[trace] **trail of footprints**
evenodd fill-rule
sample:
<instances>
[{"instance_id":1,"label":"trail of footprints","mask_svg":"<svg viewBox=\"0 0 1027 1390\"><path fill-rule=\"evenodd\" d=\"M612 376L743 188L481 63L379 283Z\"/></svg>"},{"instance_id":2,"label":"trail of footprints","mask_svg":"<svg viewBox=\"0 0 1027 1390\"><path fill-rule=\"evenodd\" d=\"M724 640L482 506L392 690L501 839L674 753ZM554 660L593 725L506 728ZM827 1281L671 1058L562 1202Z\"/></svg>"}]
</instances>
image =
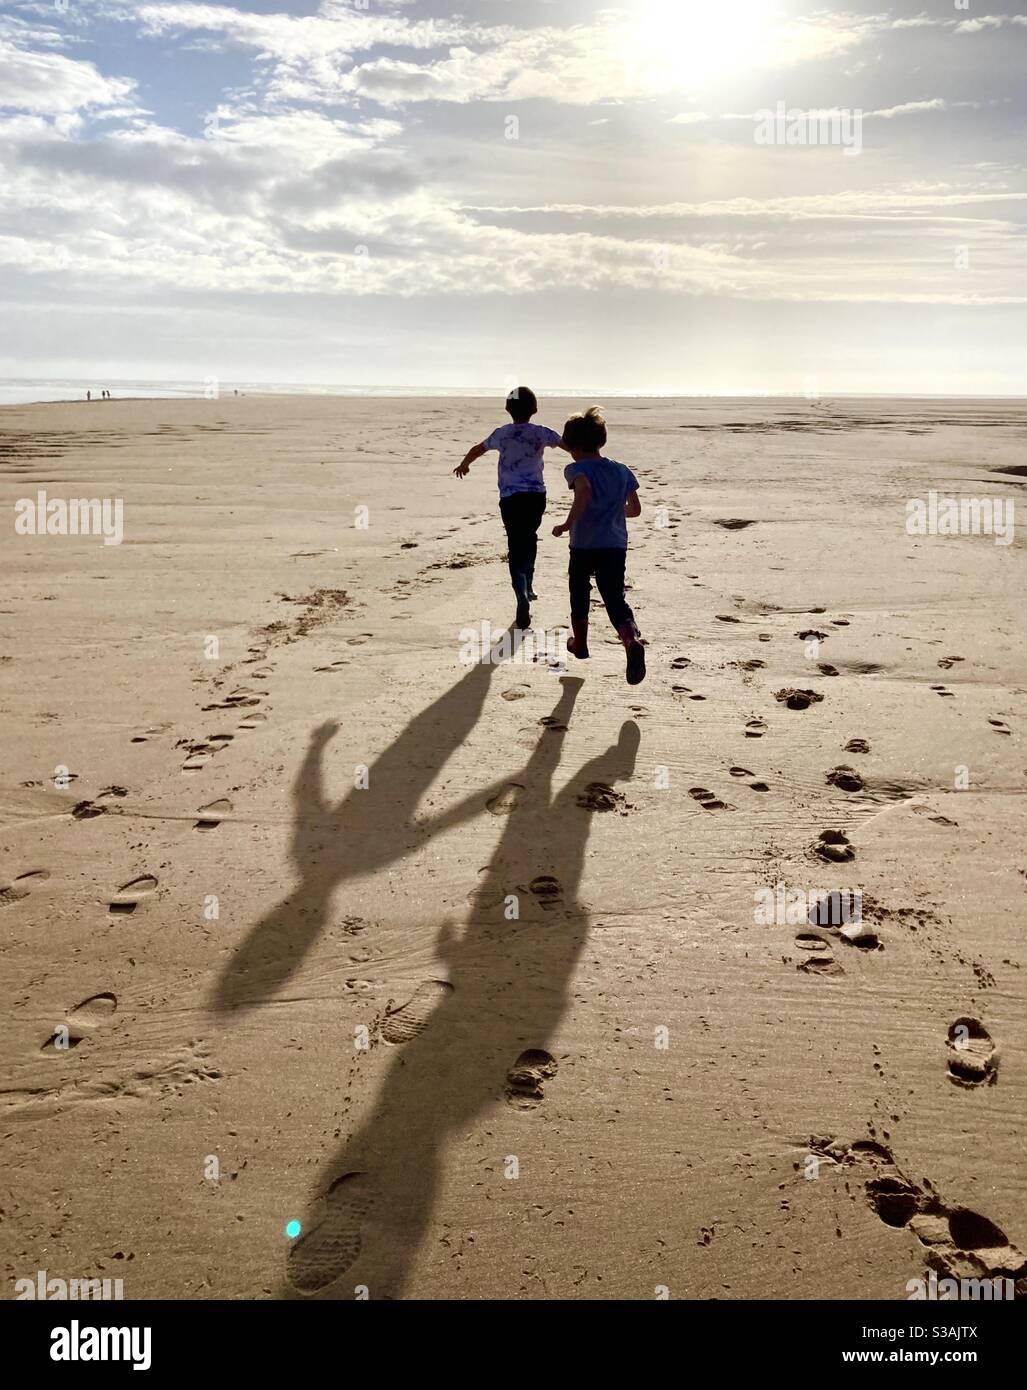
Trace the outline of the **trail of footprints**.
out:
<instances>
[{"instance_id":1,"label":"trail of footprints","mask_svg":"<svg viewBox=\"0 0 1027 1390\"><path fill-rule=\"evenodd\" d=\"M258 708L267 692L246 687L235 689L221 701L203 707L204 711L219 709L247 711L234 732L219 732L210 734L200 741L187 742L187 755L182 767L183 772L194 772L202 770L208 762L232 742L238 733L258 728L269 716Z\"/></svg>"}]
</instances>

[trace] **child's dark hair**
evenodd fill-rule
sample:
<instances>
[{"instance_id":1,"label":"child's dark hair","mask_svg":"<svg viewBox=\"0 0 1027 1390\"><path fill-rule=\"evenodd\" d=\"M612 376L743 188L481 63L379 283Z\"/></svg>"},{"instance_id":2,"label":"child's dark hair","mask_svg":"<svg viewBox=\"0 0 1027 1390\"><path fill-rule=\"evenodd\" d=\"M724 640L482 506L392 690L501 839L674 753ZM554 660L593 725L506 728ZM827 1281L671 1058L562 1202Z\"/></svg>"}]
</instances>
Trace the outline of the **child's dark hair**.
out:
<instances>
[{"instance_id":1,"label":"child's dark hair","mask_svg":"<svg viewBox=\"0 0 1027 1390\"><path fill-rule=\"evenodd\" d=\"M607 441L607 433L605 420L602 410L596 406L591 406L583 413L572 416L565 423L562 438L562 442L567 449L585 453L597 452Z\"/></svg>"},{"instance_id":2,"label":"child's dark hair","mask_svg":"<svg viewBox=\"0 0 1027 1390\"><path fill-rule=\"evenodd\" d=\"M527 423L538 410L538 403L534 392L528 388L522 386L513 388L507 395L506 404L506 409L515 423Z\"/></svg>"}]
</instances>

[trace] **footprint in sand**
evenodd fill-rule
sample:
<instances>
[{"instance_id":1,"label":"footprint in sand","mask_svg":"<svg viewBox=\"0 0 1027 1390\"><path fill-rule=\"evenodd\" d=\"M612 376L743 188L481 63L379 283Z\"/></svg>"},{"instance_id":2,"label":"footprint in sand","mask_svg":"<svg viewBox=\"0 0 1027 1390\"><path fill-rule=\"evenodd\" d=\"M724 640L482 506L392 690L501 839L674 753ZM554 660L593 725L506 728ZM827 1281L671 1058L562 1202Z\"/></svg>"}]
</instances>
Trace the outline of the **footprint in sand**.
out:
<instances>
[{"instance_id":1,"label":"footprint in sand","mask_svg":"<svg viewBox=\"0 0 1027 1390\"><path fill-rule=\"evenodd\" d=\"M752 777L756 775L755 773L745 768L738 766L734 766L729 769L730 775L741 778L742 777Z\"/></svg>"},{"instance_id":2,"label":"footprint in sand","mask_svg":"<svg viewBox=\"0 0 1027 1390\"><path fill-rule=\"evenodd\" d=\"M670 664L671 669L678 670L685 669L692 664L690 659L685 656L680 656L673 659Z\"/></svg>"},{"instance_id":3,"label":"footprint in sand","mask_svg":"<svg viewBox=\"0 0 1027 1390\"><path fill-rule=\"evenodd\" d=\"M830 677L836 677L840 674L837 668L828 663L818 663L818 670L824 675Z\"/></svg>"},{"instance_id":4,"label":"footprint in sand","mask_svg":"<svg viewBox=\"0 0 1027 1390\"><path fill-rule=\"evenodd\" d=\"M511 1104L520 1109L534 1108L544 1099L544 1083L557 1073L558 1067L556 1060L546 1051L538 1049L527 1049L519 1055L515 1063L508 1071L506 1095Z\"/></svg>"},{"instance_id":5,"label":"footprint in sand","mask_svg":"<svg viewBox=\"0 0 1027 1390\"><path fill-rule=\"evenodd\" d=\"M563 895L562 886L558 879L550 875L539 875L530 882L529 889L538 901L544 910L554 910L562 907Z\"/></svg>"},{"instance_id":6,"label":"footprint in sand","mask_svg":"<svg viewBox=\"0 0 1027 1390\"><path fill-rule=\"evenodd\" d=\"M827 783L834 786L848 793L863 791L865 785L861 775L852 768L846 765L841 765L825 773Z\"/></svg>"},{"instance_id":7,"label":"footprint in sand","mask_svg":"<svg viewBox=\"0 0 1027 1390\"><path fill-rule=\"evenodd\" d=\"M489 799L486 803L488 811L494 815L502 815L509 814L517 805L525 788L523 784L511 783L500 792Z\"/></svg>"},{"instance_id":8,"label":"footprint in sand","mask_svg":"<svg viewBox=\"0 0 1027 1390\"><path fill-rule=\"evenodd\" d=\"M741 620L736 616L732 615L718 614L715 616L717 620L727 623L740 623Z\"/></svg>"},{"instance_id":9,"label":"footprint in sand","mask_svg":"<svg viewBox=\"0 0 1027 1390\"><path fill-rule=\"evenodd\" d=\"M775 693L775 699L784 704L791 710L805 710L815 703L822 701L824 697L820 692L804 688L783 688Z\"/></svg>"},{"instance_id":10,"label":"footprint in sand","mask_svg":"<svg viewBox=\"0 0 1027 1390\"><path fill-rule=\"evenodd\" d=\"M959 1017L949 1026L947 1035L948 1059L948 1074L953 1083L965 1088L972 1088L985 1083L992 1084L996 1083L999 1058L998 1051L988 1031L978 1019L970 1017Z\"/></svg>"},{"instance_id":11,"label":"footprint in sand","mask_svg":"<svg viewBox=\"0 0 1027 1390\"><path fill-rule=\"evenodd\" d=\"M492 865L486 865L478 870L478 876L481 882L467 893L467 901L474 908L481 911L489 910L503 904L506 896L504 889L491 881L492 875Z\"/></svg>"},{"instance_id":12,"label":"footprint in sand","mask_svg":"<svg viewBox=\"0 0 1027 1390\"><path fill-rule=\"evenodd\" d=\"M406 1043L423 1032L428 1025L435 1010L455 989L449 982L437 980L425 980L418 986L413 996L398 1009L388 1012L381 1026L381 1036L387 1042L394 1044Z\"/></svg>"},{"instance_id":13,"label":"footprint in sand","mask_svg":"<svg viewBox=\"0 0 1027 1390\"><path fill-rule=\"evenodd\" d=\"M954 693L949 690L942 685L932 685L931 689L936 692L942 697L949 698L955 698Z\"/></svg>"},{"instance_id":14,"label":"footprint in sand","mask_svg":"<svg viewBox=\"0 0 1027 1390\"><path fill-rule=\"evenodd\" d=\"M109 913L126 915L135 912L140 902L151 896L157 888L158 880L153 875L142 875L121 886L108 904Z\"/></svg>"},{"instance_id":15,"label":"footprint in sand","mask_svg":"<svg viewBox=\"0 0 1027 1390\"><path fill-rule=\"evenodd\" d=\"M960 656L949 656L938 660L937 664L940 669L950 669L954 663L961 662L965 659Z\"/></svg>"},{"instance_id":16,"label":"footprint in sand","mask_svg":"<svg viewBox=\"0 0 1027 1390\"><path fill-rule=\"evenodd\" d=\"M69 1012L63 1025L59 1026L43 1045L41 1050L60 1053L76 1046L98 1028L116 1011L117 1001L114 993L101 993L86 999Z\"/></svg>"},{"instance_id":17,"label":"footprint in sand","mask_svg":"<svg viewBox=\"0 0 1027 1390\"><path fill-rule=\"evenodd\" d=\"M845 925L859 920L861 913L861 897L850 890L835 889L814 894L807 910L807 921L811 927L835 931Z\"/></svg>"},{"instance_id":18,"label":"footprint in sand","mask_svg":"<svg viewBox=\"0 0 1027 1390\"><path fill-rule=\"evenodd\" d=\"M300 1292L314 1292L331 1284L351 1267L359 1255L361 1246L361 1226L373 1200L370 1184L365 1175L358 1173L347 1173L334 1181L322 1199L323 1213L307 1232L299 1237L290 1249L287 1262L287 1276L291 1285Z\"/></svg>"},{"instance_id":19,"label":"footprint in sand","mask_svg":"<svg viewBox=\"0 0 1027 1390\"><path fill-rule=\"evenodd\" d=\"M259 705L264 697L264 692L254 690L246 688L240 688L227 696L221 701L212 703L201 707L203 712L225 709L234 709L252 707Z\"/></svg>"},{"instance_id":20,"label":"footprint in sand","mask_svg":"<svg viewBox=\"0 0 1027 1390\"><path fill-rule=\"evenodd\" d=\"M870 746L868 741L862 738L857 737L849 740L845 745L843 751L847 751L853 753L870 753Z\"/></svg>"},{"instance_id":21,"label":"footprint in sand","mask_svg":"<svg viewBox=\"0 0 1027 1390\"><path fill-rule=\"evenodd\" d=\"M712 792L707 789L699 787L693 787L688 790L689 795L707 810L716 810L723 809L732 810L736 808L722 801Z\"/></svg>"},{"instance_id":22,"label":"footprint in sand","mask_svg":"<svg viewBox=\"0 0 1027 1390\"><path fill-rule=\"evenodd\" d=\"M796 946L806 954L798 963L796 967L800 972L821 975L836 976L844 974L843 968L835 959L833 949L827 938L815 932L804 932L798 933L795 939Z\"/></svg>"},{"instance_id":23,"label":"footprint in sand","mask_svg":"<svg viewBox=\"0 0 1027 1390\"><path fill-rule=\"evenodd\" d=\"M847 862L855 859L855 851L844 832L835 830L826 830L820 833L818 841L814 847L814 853L820 858L830 862Z\"/></svg>"},{"instance_id":24,"label":"footprint in sand","mask_svg":"<svg viewBox=\"0 0 1027 1390\"><path fill-rule=\"evenodd\" d=\"M198 814L200 818L196 821L194 828L203 831L208 831L217 828L224 816L232 812L233 807L231 801L225 798L221 798L198 808Z\"/></svg>"},{"instance_id":25,"label":"footprint in sand","mask_svg":"<svg viewBox=\"0 0 1027 1390\"><path fill-rule=\"evenodd\" d=\"M997 733L1011 736L1012 731L1003 721L989 717L988 722L994 729Z\"/></svg>"},{"instance_id":26,"label":"footprint in sand","mask_svg":"<svg viewBox=\"0 0 1027 1390\"><path fill-rule=\"evenodd\" d=\"M933 808L923 803L911 805L909 808L912 813L926 817L933 823L948 827L954 827L959 826L957 822L941 814L933 813Z\"/></svg>"},{"instance_id":27,"label":"footprint in sand","mask_svg":"<svg viewBox=\"0 0 1027 1390\"><path fill-rule=\"evenodd\" d=\"M763 736L767 730L768 725L761 719L755 718L746 722L744 730L745 736L751 738L759 738Z\"/></svg>"},{"instance_id":28,"label":"footprint in sand","mask_svg":"<svg viewBox=\"0 0 1027 1390\"><path fill-rule=\"evenodd\" d=\"M267 713L256 710L252 710L238 725L238 730L249 730L257 728L262 723L267 721L268 717Z\"/></svg>"},{"instance_id":29,"label":"footprint in sand","mask_svg":"<svg viewBox=\"0 0 1027 1390\"><path fill-rule=\"evenodd\" d=\"M49 871L39 869L27 871L16 877L13 882L0 888L0 906L8 906L25 899L35 887L50 879Z\"/></svg>"},{"instance_id":30,"label":"footprint in sand","mask_svg":"<svg viewBox=\"0 0 1027 1390\"><path fill-rule=\"evenodd\" d=\"M806 641L811 640L822 641L827 639L828 634L816 629L799 630L795 635L800 639Z\"/></svg>"},{"instance_id":31,"label":"footprint in sand","mask_svg":"<svg viewBox=\"0 0 1027 1390\"><path fill-rule=\"evenodd\" d=\"M671 692L680 695L685 695L690 699L696 701L703 701L707 698L699 693L693 692L691 688L680 685L674 685Z\"/></svg>"},{"instance_id":32,"label":"footprint in sand","mask_svg":"<svg viewBox=\"0 0 1027 1390\"><path fill-rule=\"evenodd\" d=\"M530 692L531 687L529 685L522 683L510 687L502 691L501 695L504 700L511 701L515 701L526 697Z\"/></svg>"},{"instance_id":33,"label":"footprint in sand","mask_svg":"<svg viewBox=\"0 0 1027 1390\"><path fill-rule=\"evenodd\" d=\"M234 739L234 734L220 733L208 736L204 741L189 744L186 761L182 765L182 772L189 772L201 770L206 764L211 759Z\"/></svg>"},{"instance_id":34,"label":"footprint in sand","mask_svg":"<svg viewBox=\"0 0 1027 1390\"><path fill-rule=\"evenodd\" d=\"M729 664L747 673L763 668L767 665L762 659L753 659L743 660Z\"/></svg>"},{"instance_id":35,"label":"footprint in sand","mask_svg":"<svg viewBox=\"0 0 1027 1390\"><path fill-rule=\"evenodd\" d=\"M579 807L592 811L602 812L617 810L626 815L626 797L607 784L600 782L590 782L582 793L577 796L576 803Z\"/></svg>"},{"instance_id":36,"label":"footprint in sand","mask_svg":"<svg viewBox=\"0 0 1027 1390\"><path fill-rule=\"evenodd\" d=\"M131 743L143 743L166 732L172 727L170 723L164 723L147 728L143 732L136 735L131 738Z\"/></svg>"},{"instance_id":37,"label":"footprint in sand","mask_svg":"<svg viewBox=\"0 0 1027 1390\"><path fill-rule=\"evenodd\" d=\"M349 659L341 658L324 665L312 669L317 673L324 673L337 674L344 668L350 664Z\"/></svg>"},{"instance_id":38,"label":"footprint in sand","mask_svg":"<svg viewBox=\"0 0 1027 1390\"><path fill-rule=\"evenodd\" d=\"M864 1185L869 1205L883 1223L892 1228L908 1228L927 1251L927 1264L942 1274L954 1278L1007 1277L1011 1286L1024 1267L1024 1255L1009 1243L1004 1233L988 1218L967 1208L949 1207L925 1178L923 1187L909 1178L900 1168L889 1148L873 1140L863 1140L848 1146L831 1141L825 1148L818 1142L810 1146L842 1166L857 1164L871 1172Z\"/></svg>"},{"instance_id":39,"label":"footprint in sand","mask_svg":"<svg viewBox=\"0 0 1027 1390\"><path fill-rule=\"evenodd\" d=\"M845 888L818 893L808 909L807 918L810 927L817 931L828 931L836 934L844 943L865 951L875 951L884 949L875 929L862 919L861 910L862 906L860 894Z\"/></svg>"},{"instance_id":40,"label":"footprint in sand","mask_svg":"<svg viewBox=\"0 0 1027 1390\"><path fill-rule=\"evenodd\" d=\"M725 529L732 530L740 530L757 523L754 520L738 518L728 518L726 519L714 519L714 524Z\"/></svg>"}]
</instances>

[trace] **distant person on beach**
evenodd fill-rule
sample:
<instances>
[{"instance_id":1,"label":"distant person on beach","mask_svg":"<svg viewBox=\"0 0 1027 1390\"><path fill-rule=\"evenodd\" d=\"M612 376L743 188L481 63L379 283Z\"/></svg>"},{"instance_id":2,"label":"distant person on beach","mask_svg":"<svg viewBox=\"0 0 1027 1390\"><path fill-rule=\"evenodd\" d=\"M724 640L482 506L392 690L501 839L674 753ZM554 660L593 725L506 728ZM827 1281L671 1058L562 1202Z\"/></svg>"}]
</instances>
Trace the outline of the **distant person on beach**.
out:
<instances>
[{"instance_id":1,"label":"distant person on beach","mask_svg":"<svg viewBox=\"0 0 1027 1390\"><path fill-rule=\"evenodd\" d=\"M637 479L626 465L608 459L599 452L607 440L606 422L600 409L594 405L585 412L571 417L564 426L562 442L574 461L565 468L565 479L575 495L566 521L552 529L555 537L570 531L569 587L573 635L566 647L577 659L588 659L588 634L591 581L593 576L607 612L627 651L626 679L631 686L640 683L646 675L644 645L624 593L626 552L628 541L626 518L641 515Z\"/></svg>"},{"instance_id":2,"label":"distant person on beach","mask_svg":"<svg viewBox=\"0 0 1027 1390\"><path fill-rule=\"evenodd\" d=\"M86 396L87 398L87 402L92 400L91 399L91 390L87 390Z\"/></svg>"},{"instance_id":3,"label":"distant person on beach","mask_svg":"<svg viewBox=\"0 0 1027 1390\"><path fill-rule=\"evenodd\" d=\"M544 448L561 446L561 436L553 430L529 422L538 410L537 398L529 388L517 387L508 395L505 407L513 422L494 429L483 442L472 447L453 472L459 478L466 476L472 462L490 450L499 450L498 471L501 516L507 534L509 570L517 601L515 624L524 630L531 625L530 602L536 599L533 582L537 551L537 533L547 504L543 471Z\"/></svg>"}]
</instances>

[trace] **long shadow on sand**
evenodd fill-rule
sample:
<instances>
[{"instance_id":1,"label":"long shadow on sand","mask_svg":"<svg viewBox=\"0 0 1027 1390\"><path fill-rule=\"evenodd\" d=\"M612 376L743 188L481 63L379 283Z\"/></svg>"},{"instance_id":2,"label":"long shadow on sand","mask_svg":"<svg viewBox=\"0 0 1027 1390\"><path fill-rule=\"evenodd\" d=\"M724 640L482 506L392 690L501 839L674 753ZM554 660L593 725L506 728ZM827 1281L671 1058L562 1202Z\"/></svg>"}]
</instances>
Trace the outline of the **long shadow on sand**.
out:
<instances>
[{"instance_id":1,"label":"long shadow on sand","mask_svg":"<svg viewBox=\"0 0 1027 1390\"><path fill-rule=\"evenodd\" d=\"M287 984L326 925L332 894L348 878L371 873L416 851L437 834L479 814L490 789L479 790L454 807L432 818L416 817L418 804L446 761L471 733L480 715L496 665L492 660L473 665L445 694L415 717L370 767L366 789L354 789L333 807L325 797L322 764L327 744L339 730L338 724L326 723L315 732L293 788L294 822L290 856L300 879L295 890L252 928L218 977L212 1001L214 1012L238 1011L259 1004ZM507 630L490 656L506 645L505 654L516 647L520 634Z\"/></svg>"},{"instance_id":2,"label":"long shadow on sand","mask_svg":"<svg viewBox=\"0 0 1027 1390\"><path fill-rule=\"evenodd\" d=\"M385 1019L379 1044L393 1053L384 1081L362 1126L324 1166L301 1235L288 1251L286 1293L330 1291L329 1296L352 1298L356 1287L366 1285L372 1298L402 1297L412 1261L430 1219L447 1143L466 1137L476 1117L505 1099L510 1072L524 1052L546 1072L546 1053L567 1005L571 982L590 922L578 894L592 817L603 801L593 784L613 785L632 776L639 742L638 726L626 721L617 742L583 766L555 796L552 785L562 746L560 727L568 724L581 681L564 677L562 694L527 764L514 780L522 786L512 802L499 844L473 896L471 909L460 935L446 922L438 935L445 980L427 983L412 1004ZM530 1105L521 1089L512 1099ZM513 901L520 915L508 921Z\"/></svg>"}]
</instances>

